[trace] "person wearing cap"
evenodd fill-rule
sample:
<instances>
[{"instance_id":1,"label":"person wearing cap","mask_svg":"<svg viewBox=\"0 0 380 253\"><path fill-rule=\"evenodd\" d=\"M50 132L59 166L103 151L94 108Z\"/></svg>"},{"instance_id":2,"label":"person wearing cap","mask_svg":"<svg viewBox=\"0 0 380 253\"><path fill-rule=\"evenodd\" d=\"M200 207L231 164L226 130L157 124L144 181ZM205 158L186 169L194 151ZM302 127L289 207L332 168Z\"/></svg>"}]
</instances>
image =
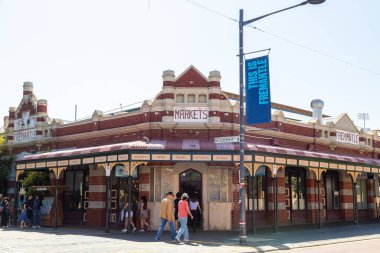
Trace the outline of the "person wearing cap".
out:
<instances>
[{"instance_id":1,"label":"person wearing cap","mask_svg":"<svg viewBox=\"0 0 380 253\"><path fill-rule=\"evenodd\" d=\"M167 222L169 222L171 233L172 240L175 240L174 216L174 211L172 201L174 197L173 192L169 192L166 194L166 198L163 199L160 205L160 213L161 223L159 228L154 239L155 241L159 241L162 233L165 227Z\"/></svg>"},{"instance_id":2,"label":"person wearing cap","mask_svg":"<svg viewBox=\"0 0 380 253\"><path fill-rule=\"evenodd\" d=\"M188 201L189 197L187 193L183 193L181 199L181 200L178 205L178 218L181 226L175 239L178 243L181 243L180 239L183 234L184 236L184 241L187 242L189 241L189 234L188 230L187 225L188 216L190 216L192 220L193 218L189 208Z\"/></svg>"}]
</instances>

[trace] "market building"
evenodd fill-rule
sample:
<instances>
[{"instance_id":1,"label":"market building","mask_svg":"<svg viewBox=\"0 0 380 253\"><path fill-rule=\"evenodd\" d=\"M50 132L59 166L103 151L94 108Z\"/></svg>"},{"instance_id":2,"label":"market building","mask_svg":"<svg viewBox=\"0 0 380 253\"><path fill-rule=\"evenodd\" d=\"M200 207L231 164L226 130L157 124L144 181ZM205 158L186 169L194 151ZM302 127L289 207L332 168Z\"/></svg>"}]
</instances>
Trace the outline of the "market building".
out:
<instances>
[{"instance_id":1,"label":"market building","mask_svg":"<svg viewBox=\"0 0 380 253\"><path fill-rule=\"evenodd\" d=\"M141 196L147 196L150 219L153 229L159 226L159 205L166 192L186 192L198 198L202 207L201 228L205 230L237 230L239 223L239 143L233 142L239 131L239 104L233 94L223 91L221 87L221 74L212 70L207 78L192 65L178 76L171 70L164 71L162 89L153 100L146 101L136 109L107 114L96 110L89 119L68 123L48 117L48 104L46 100L36 98L32 83L25 81L22 99L18 107L11 107L5 120L6 156L13 156L15 160L10 169L10 179L8 183L8 194L18 194L20 186L18 182L24 173L38 170L50 173L51 186L44 189L50 197L54 197L57 188L57 212L62 218L60 224L84 224L90 226L105 226L106 206L110 209L110 223L116 226L119 220L121 202L128 201L137 202ZM277 104L273 106L271 123L246 127L245 147L246 189L246 212L248 229L261 226L274 226L276 216L279 225L302 224L320 224L337 221L355 221L378 217L379 197L380 141L379 132L358 128L346 113L333 118L322 114L323 100L312 100L312 112ZM300 121L288 118L289 111L294 114L301 114L306 120ZM108 169L110 174L108 184L106 174Z\"/></svg>"}]
</instances>

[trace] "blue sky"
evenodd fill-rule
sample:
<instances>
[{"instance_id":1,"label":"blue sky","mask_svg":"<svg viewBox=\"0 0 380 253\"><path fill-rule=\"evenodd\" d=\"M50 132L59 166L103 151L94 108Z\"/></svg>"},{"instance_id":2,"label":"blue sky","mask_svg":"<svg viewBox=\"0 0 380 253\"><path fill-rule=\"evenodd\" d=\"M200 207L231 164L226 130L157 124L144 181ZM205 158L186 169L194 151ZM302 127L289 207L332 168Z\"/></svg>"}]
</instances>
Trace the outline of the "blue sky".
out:
<instances>
[{"instance_id":1,"label":"blue sky","mask_svg":"<svg viewBox=\"0 0 380 253\"><path fill-rule=\"evenodd\" d=\"M302 2L291 0L191 0L225 16L219 15L198 6L186 0L67 0L63 1L49 0L0 0L0 84L1 90L0 117L7 115L9 107L18 105L22 96L22 85L24 81L33 81L36 96L49 100L49 116L74 121L74 107L78 104L78 118L90 116L95 109L106 111L154 97L160 91L162 84L162 70L171 69L178 75L189 66L194 64L206 77L211 70L220 70L222 77L222 90L238 93L238 24L227 17L238 19L239 8L244 9L245 20ZM272 101L310 110L310 101L316 97L325 101L324 113L334 116L346 111L358 126L363 124L356 119L359 112L368 112L371 118L366 125L373 129L380 129L380 116L378 104L380 76L379 17L380 0L327 0L324 4L316 6L307 5L263 19L252 24L265 32L245 27L245 53L271 47L270 62Z\"/></svg>"}]
</instances>

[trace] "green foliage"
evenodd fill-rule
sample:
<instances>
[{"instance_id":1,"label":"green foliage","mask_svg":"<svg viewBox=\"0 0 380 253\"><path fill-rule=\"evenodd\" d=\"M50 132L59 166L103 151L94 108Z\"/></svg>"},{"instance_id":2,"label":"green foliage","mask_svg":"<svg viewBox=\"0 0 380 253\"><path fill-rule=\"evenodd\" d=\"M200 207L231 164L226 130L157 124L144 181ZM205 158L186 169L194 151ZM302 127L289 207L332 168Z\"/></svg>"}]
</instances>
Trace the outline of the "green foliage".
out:
<instances>
[{"instance_id":1,"label":"green foliage","mask_svg":"<svg viewBox=\"0 0 380 253\"><path fill-rule=\"evenodd\" d=\"M39 172L34 171L32 172L27 172L26 176L22 179L20 181L25 189L27 195L30 195L34 193L35 189L32 188L32 186L49 186L50 184L50 177L48 172L42 171L37 171Z\"/></svg>"}]
</instances>

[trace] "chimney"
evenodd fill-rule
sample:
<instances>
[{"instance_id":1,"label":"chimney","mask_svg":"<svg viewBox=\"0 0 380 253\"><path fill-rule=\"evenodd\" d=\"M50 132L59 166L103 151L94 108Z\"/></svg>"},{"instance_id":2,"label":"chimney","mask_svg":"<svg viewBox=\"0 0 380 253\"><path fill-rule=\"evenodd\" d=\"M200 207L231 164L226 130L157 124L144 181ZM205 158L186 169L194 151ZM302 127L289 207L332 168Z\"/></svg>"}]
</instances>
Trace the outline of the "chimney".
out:
<instances>
[{"instance_id":1,"label":"chimney","mask_svg":"<svg viewBox=\"0 0 380 253\"><path fill-rule=\"evenodd\" d=\"M4 116L4 129L5 131L8 127L9 123L9 116Z\"/></svg>"},{"instance_id":2,"label":"chimney","mask_svg":"<svg viewBox=\"0 0 380 253\"><path fill-rule=\"evenodd\" d=\"M175 81L175 72L172 70L166 70L164 71L163 72L163 76L162 74L163 82L163 86L173 86L173 85Z\"/></svg>"},{"instance_id":3,"label":"chimney","mask_svg":"<svg viewBox=\"0 0 380 253\"><path fill-rule=\"evenodd\" d=\"M43 99L39 99L37 102L37 113L42 113L47 114L47 107L48 105L47 100Z\"/></svg>"},{"instance_id":4,"label":"chimney","mask_svg":"<svg viewBox=\"0 0 380 253\"><path fill-rule=\"evenodd\" d=\"M208 80L209 79L210 86L216 87L220 87L220 83L221 77L220 72L216 70L212 71L210 71L209 74Z\"/></svg>"},{"instance_id":5,"label":"chimney","mask_svg":"<svg viewBox=\"0 0 380 253\"><path fill-rule=\"evenodd\" d=\"M319 119L321 123L322 121L322 110L324 106L324 102L320 99L315 99L311 101L311 104L310 104L313 111L312 117L315 119Z\"/></svg>"},{"instance_id":6,"label":"chimney","mask_svg":"<svg viewBox=\"0 0 380 253\"><path fill-rule=\"evenodd\" d=\"M24 97L26 95L32 95L33 93L33 83L31 82L24 82L23 87L23 93Z\"/></svg>"}]
</instances>

